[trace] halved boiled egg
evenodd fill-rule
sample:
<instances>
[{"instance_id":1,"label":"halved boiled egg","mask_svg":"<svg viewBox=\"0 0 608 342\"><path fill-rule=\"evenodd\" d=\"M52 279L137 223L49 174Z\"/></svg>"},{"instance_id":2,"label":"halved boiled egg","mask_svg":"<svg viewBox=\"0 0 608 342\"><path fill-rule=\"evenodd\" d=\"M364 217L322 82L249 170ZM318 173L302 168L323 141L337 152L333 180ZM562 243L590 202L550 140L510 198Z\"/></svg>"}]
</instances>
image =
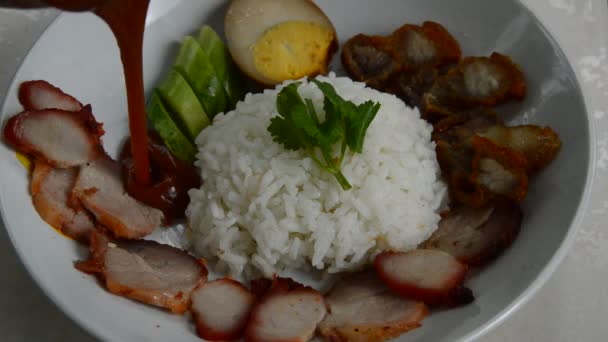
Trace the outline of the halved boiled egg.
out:
<instances>
[{"instance_id":1,"label":"halved boiled egg","mask_svg":"<svg viewBox=\"0 0 608 342\"><path fill-rule=\"evenodd\" d=\"M262 84L273 85L288 80L325 73L329 63L338 46L336 32L331 22L321 9L309 0L232 0L225 18L225 32L230 53L243 72Z\"/></svg>"}]
</instances>

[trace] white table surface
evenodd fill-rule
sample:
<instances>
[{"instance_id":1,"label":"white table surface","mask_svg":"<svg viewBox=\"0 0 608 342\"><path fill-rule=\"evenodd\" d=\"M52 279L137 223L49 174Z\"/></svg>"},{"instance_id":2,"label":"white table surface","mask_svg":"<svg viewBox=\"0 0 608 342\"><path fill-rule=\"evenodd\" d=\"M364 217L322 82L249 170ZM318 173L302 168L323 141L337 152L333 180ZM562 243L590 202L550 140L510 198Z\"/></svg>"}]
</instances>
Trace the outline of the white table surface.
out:
<instances>
[{"instance_id":1,"label":"white table surface","mask_svg":"<svg viewBox=\"0 0 608 342\"><path fill-rule=\"evenodd\" d=\"M597 150L597 165L590 204L573 248L553 276L534 298L499 327L480 340L485 342L502 341L568 342L583 341L608 341L608 228L604 224L608 219L608 121L608 9L606 0L523 0L549 29L559 42L575 69L582 86L595 131ZM47 299L28 274L15 253L4 229L0 226L0 268L5 272L0 278L0 341L62 341L71 342L96 340L69 319ZM58 13L51 10L31 11L0 10L0 104L4 99L8 86L20 62L38 36Z\"/></svg>"}]
</instances>

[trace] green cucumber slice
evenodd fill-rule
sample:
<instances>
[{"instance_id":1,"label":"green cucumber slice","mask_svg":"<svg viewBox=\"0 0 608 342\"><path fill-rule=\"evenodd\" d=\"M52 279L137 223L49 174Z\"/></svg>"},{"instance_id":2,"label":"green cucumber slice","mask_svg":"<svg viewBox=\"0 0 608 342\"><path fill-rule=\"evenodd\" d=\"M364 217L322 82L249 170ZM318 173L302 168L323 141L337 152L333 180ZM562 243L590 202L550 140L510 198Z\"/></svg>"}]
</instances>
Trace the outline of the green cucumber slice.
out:
<instances>
[{"instance_id":1,"label":"green cucumber slice","mask_svg":"<svg viewBox=\"0 0 608 342\"><path fill-rule=\"evenodd\" d=\"M190 140L193 142L201 131L203 129L209 125L209 119L205 111L190 86L180 73L173 68L158 88L158 92L176 123Z\"/></svg>"},{"instance_id":2,"label":"green cucumber slice","mask_svg":"<svg viewBox=\"0 0 608 342\"><path fill-rule=\"evenodd\" d=\"M211 63L208 55L200 46L198 42L191 36L186 36L183 41L174 66L177 71L185 78L198 98L209 117L210 120L218 113L226 111L226 98L223 86Z\"/></svg>"},{"instance_id":3,"label":"green cucumber slice","mask_svg":"<svg viewBox=\"0 0 608 342\"><path fill-rule=\"evenodd\" d=\"M245 79L234 63L228 50L224 43L215 31L210 26L203 26L200 31L198 37L198 41L203 50L207 53L212 64L215 68L217 74L223 85L228 101L229 109L233 109L237 102L243 99L246 92L245 85Z\"/></svg>"},{"instance_id":4,"label":"green cucumber slice","mask_svg":"<svg viewBox=\"0 0 608 342\"><path fill-rule=\"evenodd\" d=\"M154 129L160 136L167 147L176 158L193 164L197 150L195 147L181 131L171 117L163 103L160 95L156 89L148 102L147 109L147 115Z\"/></svg>"}]
</instances>

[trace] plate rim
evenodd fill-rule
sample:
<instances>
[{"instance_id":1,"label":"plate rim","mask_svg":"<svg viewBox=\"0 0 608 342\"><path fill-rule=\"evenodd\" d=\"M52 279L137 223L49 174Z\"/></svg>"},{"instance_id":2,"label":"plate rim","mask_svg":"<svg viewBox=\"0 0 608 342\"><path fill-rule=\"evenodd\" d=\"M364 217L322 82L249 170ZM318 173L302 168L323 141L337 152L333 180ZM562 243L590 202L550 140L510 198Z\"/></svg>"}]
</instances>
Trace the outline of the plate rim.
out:
<instances>
[{"instance_id":1,"label":"plate rim","mask_svg":"<svg viewBox=\"0 0 608 342\"><path fill-rule=\"evenodd\" d=\"M576 93L581 99L587 121L588 139L587 139L589 159L584 188L574 216L569 227L568 232L551 258L528 286L504 308L471 331L455 341L472 341L480 338L504 323L506 319L514 314L530 301L547 282L567 255L572 247L588 208L595 176L596 164L596 133L589 118L588 99L582 88L580 78L558 41L531 9L520 0L512 0L517 4L533 18L554 47L558 55L566 61L567 68L575 78ZM111 330L105 329L80 317L77 311L60 297L55 295L42 279L35 273L27 258L25 253L16 242L11 229L6 225L4 204L0 195L0 222L3 226L14 250L30 276L37 286L52 303L73 322L78 325L89 334L98 339L103 340L117 341L121 339ZM44 29L27 51L15 71L8 86L6 95L0 108L0 113L5 113L10 94L8 90L14 89L17 79L31 52L48 33L53 26L57 25L72 13L59 13Z\"/></svg>"}]
</instances>

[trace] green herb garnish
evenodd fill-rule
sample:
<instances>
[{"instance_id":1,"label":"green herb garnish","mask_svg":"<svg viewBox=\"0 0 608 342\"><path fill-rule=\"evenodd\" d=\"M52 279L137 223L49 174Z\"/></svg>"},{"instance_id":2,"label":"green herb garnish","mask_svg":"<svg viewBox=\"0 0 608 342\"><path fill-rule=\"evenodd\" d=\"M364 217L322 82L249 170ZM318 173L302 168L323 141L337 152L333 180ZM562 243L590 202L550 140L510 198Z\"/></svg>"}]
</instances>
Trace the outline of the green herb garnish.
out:
<instances>
[{"instance_id":1,"label":"green herb garnish","mask_svg":"<svg viewBox=\"0 0 608 342\"><path fill-rule=\"evenodd\" d=\"M311 79L325 95L324 102L325 120L321 123L310 99L303 100L297 92L300 82L293 83L283 88L277 96L277 109L280 115L272 118L267 130L273 135L273 140L290 150L306 150L314 161L323 169L333 174L344 190L348 190L352 187L341 171L341 165L347 148L354 153L361 153L367 129L380 108L380 104L370 101L357 105L340 97L331 84ZM339 157L334 157L334 146L339 146Z\"/></svg>"}]
</instances>

